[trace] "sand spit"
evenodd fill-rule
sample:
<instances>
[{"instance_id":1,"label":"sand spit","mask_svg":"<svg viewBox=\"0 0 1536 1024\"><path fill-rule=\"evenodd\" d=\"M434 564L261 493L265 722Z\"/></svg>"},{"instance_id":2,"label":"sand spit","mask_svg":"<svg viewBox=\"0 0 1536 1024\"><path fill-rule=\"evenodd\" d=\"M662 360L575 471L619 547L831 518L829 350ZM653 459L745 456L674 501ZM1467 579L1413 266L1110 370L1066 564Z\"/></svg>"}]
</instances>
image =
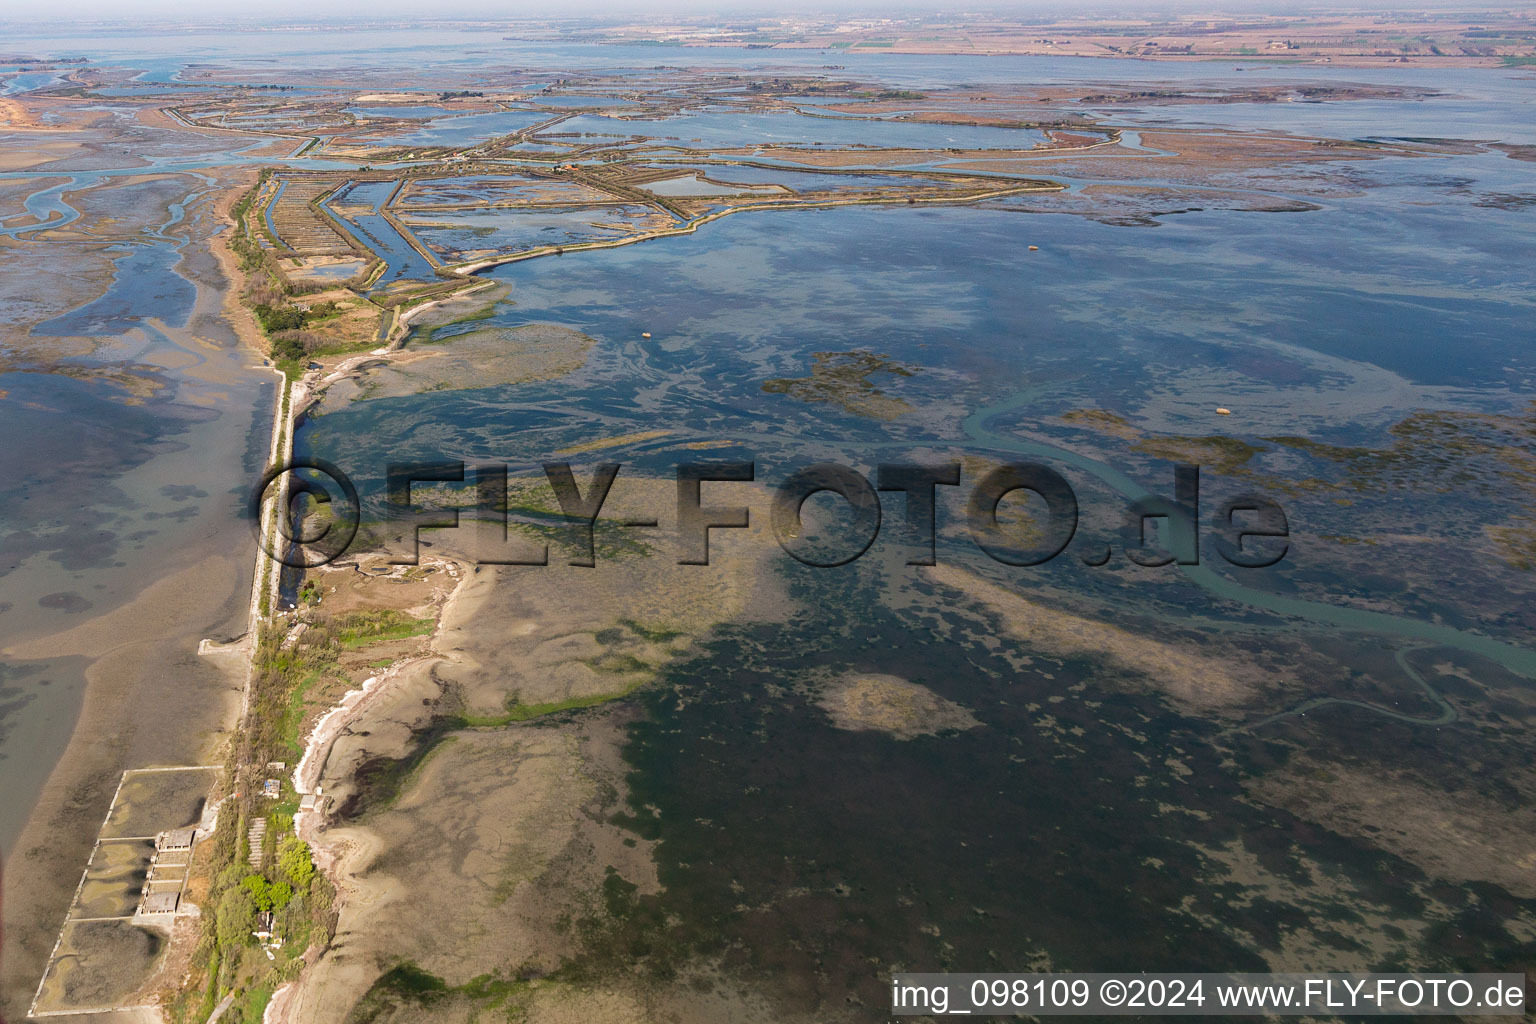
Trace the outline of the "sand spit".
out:
<instances>
[{"instance_id":1,"label":"sand spit","mask_svg":"<svg viewBox=\"0 0 1536 1024\"><path fill-rule=\"evenodd\" d=\"M320 368L307 371L295 385L293 406L295 419L323 401L332 387L345 383L358 385L370 371L383 367L398 378L406 365L441 354L437 349L405 348L405 343L417 321L425 318L433 323L421 326L435 326L451 321L453 312L470 312L477 305L492 305L505 296L506 286L494 281L487 281L437 299L415 305L397 316L379 346L366 353L350 355L343 358L319 357ZM477 371L470 361L458 359L453 368L463 379L474 380Z\"/></svg>"},{"instance_id":2,"label":"sand spit","mask_svg":"<svg viewBox=\"0 0 1536 1024\"><path fill-rule=\"evenodd\" d=\"M530 324L517 327L493 327L472 331L428 348L402 351L414 352L411 359L392 360L382 356L357 365L361 393L371 399L452 390L475 389L559 378L582 367L595 343L591 337L566 327L546 324Z\"/></svg>"},{"instance_id":3,"label":"sand spit","mask_svg":"<svg viewBox=\"0 0 1536 1024\"><path fill-rule=\"evenodd\" d=\"M954 731L964 731L982 724L969 710L934 693L925 687L894 676L878 674L859 674L841 677L823 687L817 701L838 728L853 731L882 731L902 740Z\"/></svg>"},{"instance_id":4,"label":"sand spit","mask_svg":"<svg viewBox=\"0 0 1536 1024\"><path fill-rule=\"evenodd\" d=\"M973 599L995 613L1011 639L1055 657L1100 657L1143 678L1149 687L1163 693L1187 711L1199 714L1233 714L1250 705L1259 693L1260 671L1231 659L1210 657L1181 646L1104 622L1060 610L1023 597L956 566L941 563L929 570L930 578Z\"/></svg>"}]
</instances>

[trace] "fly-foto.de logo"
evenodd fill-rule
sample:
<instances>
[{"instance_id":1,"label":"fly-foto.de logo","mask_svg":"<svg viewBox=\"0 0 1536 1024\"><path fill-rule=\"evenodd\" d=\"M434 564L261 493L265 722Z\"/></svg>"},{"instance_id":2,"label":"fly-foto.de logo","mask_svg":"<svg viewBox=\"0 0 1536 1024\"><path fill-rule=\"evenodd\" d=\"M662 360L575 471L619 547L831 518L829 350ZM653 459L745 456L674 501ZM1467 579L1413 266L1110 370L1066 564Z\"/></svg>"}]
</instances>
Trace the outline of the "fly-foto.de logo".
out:
<instances>
[{"instance_id":1,"label":"fly-foto.de logo","mask_svg":"<svg viewBox=\"0 0 1536 1024\"><path fill-rule=\"evenodd\" d=\"M626 530L672 532L680 565L709 565L711 536L717 531L749 528L755 515L765 515L782 551L806 566L836 568L856 561L874 545L887 518L898 513L900 540L909 547L907 565L937 565L940 513L952 488L963 495L965 528L971 542L998 563L1020 567L1044 565L1071 549L1085 566L1104 566L1116 556L1113 544L1079 535L1081 511L1076 493L1064 475L1038 462L1006 463L965 482L960 462L880 463L871 477L847 465L821 462L789 473L763 498L753 460L679 463L675 468L676 507L674 521L664 527L659 518L604 518L603 509L623 465L601 462L581 482L569 462L545 462L541 468L560 509L546 525L564 532L572 566L596 566L595 532L600 522ZM417 564L421 530L476 526L471 558L480 565L550 565L550 545L508 528L508 466L446 460L388 464L384 475L380 517L388 535L404 539L388 556L395 564ZM1140 566L1199 565L1205 538L1220 559L1238 568L1275 566L1289 551L1289 522L1280 504L1266 497L1246 493L1221 501L1209 519L1202 521L1199 466L1175 465L1170 496L1150 494L1127 503L1121 519L1121 555ZM249 509L259 542L270 556L288 566L312 568L341 558L358 535L363 510L358 490L344 471L321 459L300 459L268 469L251 493ZM811 533L805 529L805 503L823 493L840 497L832 529ZM463 503L421 502L421 485L462 485ZM1027 500L1028 516L1002 513L1005 499ZM325 515L303 514L323 506Z\"/></svg>"}]
</instances>

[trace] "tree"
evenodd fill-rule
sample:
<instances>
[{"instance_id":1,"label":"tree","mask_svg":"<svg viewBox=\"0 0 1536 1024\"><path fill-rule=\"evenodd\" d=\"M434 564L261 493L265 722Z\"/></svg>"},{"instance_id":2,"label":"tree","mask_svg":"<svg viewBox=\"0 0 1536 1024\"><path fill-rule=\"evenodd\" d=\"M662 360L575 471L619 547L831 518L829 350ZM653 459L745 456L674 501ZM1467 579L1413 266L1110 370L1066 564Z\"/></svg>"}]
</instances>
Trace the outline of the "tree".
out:
<instances>
[{"instance_id":1,"label":"tree","mask_svg":"<svg viewBox=\"0 0 1536 1024\"><path fill-rule=\"evenodd\" d=\"M307 844L296 837L290 836L284 839L278 850L277 861L279 868L292 882L295 888L301 892L307 891L315 873L315 869Z\"/></svg>"},{"instance_id":2,"label":"tree","mask_svg":"<svg viewBox=\"0 0 1536 1024\"><path fill-rule=\"evenodd\" d=\"M294 888L287 881L271 882L262 875L252 874L242 879L242 889L249 894L254 909L263 912L273 912L283 910L294 898Z\"/></svg>"},{"instance_id":3,"label":"tree","mask_svg":"<svg viewBox=\"0 0 1536 1024\"><path fill-rule=\"evenodd\" d=\"M216 936L220 949L229 953L248 942L254 929L256 909L251 893L244 885L231 887L225 890L219 901L217 909Z\"/></svg>"},{"instance_id":4,"label":"tree","mask_svg":"<svg viewBox=\"0 0 1536 1024\"><path fill-rule=\"evenodd\" d=\"M252 903L256 910L265 912L273 910L273 900L272 885L264 876L256 874L246 875L242 880L242 886L249 895Z\"/></svg>"}]
</instances>

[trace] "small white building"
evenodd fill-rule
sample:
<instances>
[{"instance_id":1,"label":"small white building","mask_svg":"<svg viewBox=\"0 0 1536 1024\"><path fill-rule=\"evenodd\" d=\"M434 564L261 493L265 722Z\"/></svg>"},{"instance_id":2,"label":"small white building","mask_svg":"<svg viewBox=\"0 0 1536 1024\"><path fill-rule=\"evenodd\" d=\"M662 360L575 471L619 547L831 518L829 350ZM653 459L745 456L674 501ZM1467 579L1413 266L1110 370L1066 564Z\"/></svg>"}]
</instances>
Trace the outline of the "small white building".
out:
<instances>
[{"instance_id":1,"label":"small white building","mask_svg":"<svg viewBox=\"0 0 1536 1024\"><path fill-rule=\"evenodd\" d=\"M179 906L180 891L163 891L147 894L144 900L141 911L144 915L153 915L174 914Z\"/></svg>"},{"instance_id":2,"label":"small white building","mask_svg":"<svg viewBox=\"0 0 1536 1024\"><path fill-rule=\"evenodd\" d=\"M157 838L156 847L158 851L183 851L190 850L194 844L196 835L196 828L185 828L187 829L172 830L161 833Z\"/></svg>"}]
</instances>

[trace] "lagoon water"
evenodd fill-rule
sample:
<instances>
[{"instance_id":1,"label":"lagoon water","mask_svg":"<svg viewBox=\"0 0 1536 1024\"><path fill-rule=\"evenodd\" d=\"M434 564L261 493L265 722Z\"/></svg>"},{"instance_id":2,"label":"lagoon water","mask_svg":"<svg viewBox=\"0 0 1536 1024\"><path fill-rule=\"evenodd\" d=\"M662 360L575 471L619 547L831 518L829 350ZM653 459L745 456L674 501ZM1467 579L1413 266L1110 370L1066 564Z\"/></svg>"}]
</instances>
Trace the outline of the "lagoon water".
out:
<instances>
[{"instance_id":1,"label":"lagoon water","mask_svg":"<svg viewBox=\"0 0 1536 1024\"><path fill-rule=\"evenodd\" d=\"M491 138L509 134L547 120L548 116L538 111L498 111L484 114L460 114L428 120L422 128L406 134L391 137L391 141L403 145L438 146L461 146Z\"/></svg>"},{"instance_id":2,"label":"lagoon water","mask_svg":"<svg viewBox=\"0 0 1536 1024\"><path fill-rule=\"evenodd\" d=\"M103 615L135 599L150 582L244 547L250 535L242 517L244 488L260 466L273 389L272 379L246 369L247 359L175 341L150 327L140 336L121 319L131 310L175 323L186 318L188 285L162 260L123 260L125 295L88 304L56 327L107 338L105 350L61 373L51 367L0 373L0 434L9 440L0 456L0 507L5 508L0 576L0 648L35 640ZM0 853L10 853L36 797L70 738L92 660L66 654L55 658L0 657L0 790ZM160 673L167 694L199 682L183 665L184 652L167 634ZM212 592L186 628L241 631L243 621L226 621L221 597ZM133 743L127 735L101 738L104 743ZM250 569L231 568L249 587ZM152 389L146 399L134 381Z\"/></svg>"},{"instance_id":3,"label":"lagoon water","mask_svg":"<svg viewBox=\"0 0 1536 1024\"><path fill-rule=\"evenodd\" d=\"M1437 178L1417 159L1385 160L1361 173L1371 184L1307 213L1190 212L1139 228L1006 209L838 209L730 216L691 236L501 267L487 273L512 289L487 325L564 324L598 340L583 369L554 381L448 388L330 405L298 434L300 449L342 464L377 502L385 460L505 461L524 474L561 449L662 427L671 434L572 459L622 461L625 473L666 477L680 461L748 458L769 487L811 461L844 462L873 477L875 464L955 453L981 459L1040 458L1066 474L1084 510L1078 542L1120 544L1118 513L1130 497L1170 491L1168 463L1104 447L1060 419L1072 409L1107 408L1168 434L1310 435L1343 445L1389 445L1392 426L1420 408L1523 414L1536 382L1529 316L1536 252L1527 212L1474 205L1481 188L1506 180L1502 155ZM1213 723L1117 685L1095 652L1019 665L993 622L912 569L881 575L903 549L892 524L851 569L816 572L783 558L779 567L801 611L778 623L727 626L638 700L644 715L630 730L627 826L656 840L664 890L653 911L674 924L641 935L662 960L741 949L738 964L784 984L809 1004L849 992L880 1006L866 963L1021 963L1045 948L1058 968L1194 969L1216 963L1264 970L1267 935L1294 911L1280 902L1254 910L1229 896L1212 853L1249 847L1270 870L1312 873L1299 891L1312 927L1348 931L1363 907L1403 926L1428 912L1407 866L1253 804ZM1434 658L1508 694L1536 680L1532 622L1476 618L1464 602L1468 565L1493 570L1492 555L1466 545L1500 515L1457 494L1355 494L1349 504L1287 497L1298 537L1292 556L1273 571L1245 574L1211 561L1197 570L1105 574L1070 556L1017 571L981 559L960 528L965 487L941 500L938 558L1037 598L1149 633L1325 652L1338 668L1315 673L1316 694L1347 694L1351 672L1393 679L1379 652L1434 645ZM833 728L801 687L804 680L850 672L901 676L975 711L985 726L963 736L898 740ZM1400 593L1395 565L1365 583L1317 535L1423 530L1427 551L1463 564L1432 579L1414 573L1412 607L1389 615L1358 610L1359 592ZM1405 664L1396 704L1334 709L1325 697L1300 709L1334 725L1313 742L1373 750L1433 743L1438 711ZM912 410L888 422L763 386L811 375L818 353L872 352L911 376L874 372L871 383ZM1519 944L1493 926L1469 941L1477 963L1516 963ZM1447 948L1435 938L1386 941L1390 956L1437 963ZM1204 499L1214 503L1254 483L1206 468ZM1213 408L1231 404L1242 426L1213 425ZM1298 460L1278 475L1286 483L1318 471ZM1235 756L1263 760L1258 739Z\"/></svg>"},{"instance_id":4,"label":"lagoon water","mask_svg":"<svg viewBox=\"0 0 1536 1024\"><path fill-rule=\"evenodd\" d=\"M421 457L408 440L432 420L452 427L448 454L528 460L578 442L667 423L694 435L770 445L965 443L964 417L1028 388L1041 393L1032 410L1042 419L1091 404L1120 409L1173 434L1205 428L1213 406L1228 399L1274 434L1327 432L1343 442L1369 442L1406 413L1424 406L1519 412L1536 382L1526 320L1536 242L1522 227L1527 214L1472 206L1465 183L1420 180L1416 160L1401 160L1369 193L1311 213L1265 214L1215 211L1171 217L1156 229L1110 226L1062 215L1023 214L993 203L972 209L842 209L736 215L689 236L496 268L486 273L513 288L492 324L559 323L588 333L601 343L583 371L562 381L365 402L325 413L304 434L326 458L349 456L368 468L392 444ZM922 372L882 383L921 414L888 423L762 391L764 380L803 375L816 352L877 351Z\"/></svg>"},{"instance_id":5,"label":"lagoon water","mask_svg":"<svg viewBox=\"0 0 1536 1024\"><path fill-rule=\"evenodd\" d=\"M961 125L885 122L857 119L810 118L792 113L747 114L736 112L706 112L652 120L639 120L584 113L561 123L554 131L603 135L634 133L666 140L679 140L691 147L713 148L778 144L871 145L935 149L952 148L1028 148L1044 138L1038 131Z\"/></svg>"}]
</instances>

